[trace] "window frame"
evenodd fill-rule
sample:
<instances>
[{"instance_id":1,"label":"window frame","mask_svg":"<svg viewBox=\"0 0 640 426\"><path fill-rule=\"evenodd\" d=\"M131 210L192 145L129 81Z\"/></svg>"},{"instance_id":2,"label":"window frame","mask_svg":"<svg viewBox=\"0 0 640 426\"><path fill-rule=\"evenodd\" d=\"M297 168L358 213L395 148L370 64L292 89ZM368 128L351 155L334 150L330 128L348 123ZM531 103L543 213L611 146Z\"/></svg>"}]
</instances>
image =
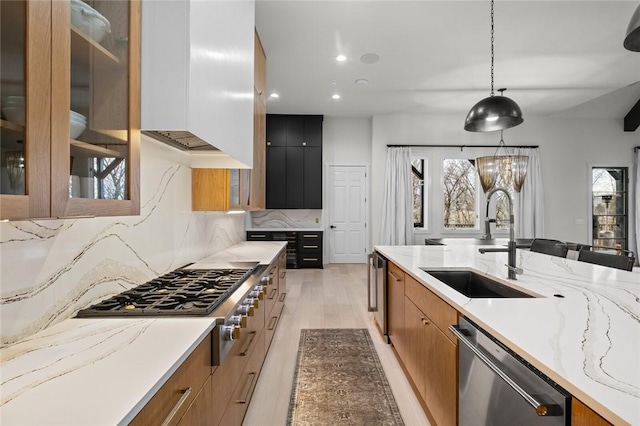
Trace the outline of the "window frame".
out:
<instances>
[{"instance_id":1,"label":"window frame","mask_svg":"<svg viewBox=\"0 0 640 426\"><path fill-rule=\"evenodd\" d=\"M428 162L426 158L422 157L412 157L412 179L415 177L419 179L422 183L421 198L421 216L422 222L413 222L414 230L426 230L428 229L427 225L428 221L427 219L428 209L426 208L428 200L428 192L425 197L425 193L427 192L428 172ZM413 162L415 160L419 160L422 164L422 174L414 167ZM414 204L412 211L416 208Z\"/></svg>"}]
</instances>

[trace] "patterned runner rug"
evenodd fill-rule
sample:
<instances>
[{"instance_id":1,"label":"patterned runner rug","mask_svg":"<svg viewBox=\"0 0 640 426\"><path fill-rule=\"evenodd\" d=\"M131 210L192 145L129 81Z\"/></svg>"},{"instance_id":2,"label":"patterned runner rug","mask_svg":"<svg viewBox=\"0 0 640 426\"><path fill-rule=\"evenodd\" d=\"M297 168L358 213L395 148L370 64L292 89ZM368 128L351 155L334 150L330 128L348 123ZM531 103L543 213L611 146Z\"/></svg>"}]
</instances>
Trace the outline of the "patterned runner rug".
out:
<instances>
[{"instance_id":1,"label":"patterned runner rug","mask_svg":"<svg viewBox=\"0 0 640 426\"><path fill-rule=\"evenodd\" d=\"M291 426L332 426L337 424L370 426L374 425L397 426L404 425L403 421L367 329L302 329L301 334L297 362L287 424Z\"/></svg>"}]
</instances>

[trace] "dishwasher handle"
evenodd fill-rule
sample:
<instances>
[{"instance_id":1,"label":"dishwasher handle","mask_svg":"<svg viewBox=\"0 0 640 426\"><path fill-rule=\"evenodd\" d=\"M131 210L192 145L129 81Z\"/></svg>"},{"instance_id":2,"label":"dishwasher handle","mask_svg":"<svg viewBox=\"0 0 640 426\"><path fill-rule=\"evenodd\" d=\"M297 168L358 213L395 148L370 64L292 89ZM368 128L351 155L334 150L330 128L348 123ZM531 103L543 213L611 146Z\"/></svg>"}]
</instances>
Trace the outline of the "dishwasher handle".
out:
<instances>
[{"instance_id":1,"label":"dishwasher handle","mask_svg":"<svg viewBox=\"0 0 640 426\"><path fill-rule=\"evenodd\" d=\"M558 412L557 407L539 402L538 400L524 390L505 373L486 355L470 341L464 333L466 330L455 325L450 325L449 329L458 339L458 340L468 348L496 374L503 379L506 383L529 403L535 410L538 416L553 416Z\"/></svg>"}]
</instances>

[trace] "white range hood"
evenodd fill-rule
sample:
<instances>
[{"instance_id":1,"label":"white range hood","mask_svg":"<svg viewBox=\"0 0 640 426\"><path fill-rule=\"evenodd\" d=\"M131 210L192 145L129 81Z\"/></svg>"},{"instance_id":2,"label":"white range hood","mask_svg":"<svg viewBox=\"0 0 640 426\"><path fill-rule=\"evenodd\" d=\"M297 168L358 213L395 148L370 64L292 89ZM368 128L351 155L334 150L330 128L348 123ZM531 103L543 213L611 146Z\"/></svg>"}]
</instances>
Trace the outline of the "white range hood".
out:
<instances>
[{"instance_id":1,"label":"white range hood","mask_svg":"<svg viewBox=\"0 0 640 426\"><path fill-rule=\"evenodd\" d=\"M193 167L247 168L253 165L253 115L255 2L251 0L234 1L210 0L142 0L141 97L141 129L143 133L179 149L193 154Z\"/></svg>"}]
</instances>

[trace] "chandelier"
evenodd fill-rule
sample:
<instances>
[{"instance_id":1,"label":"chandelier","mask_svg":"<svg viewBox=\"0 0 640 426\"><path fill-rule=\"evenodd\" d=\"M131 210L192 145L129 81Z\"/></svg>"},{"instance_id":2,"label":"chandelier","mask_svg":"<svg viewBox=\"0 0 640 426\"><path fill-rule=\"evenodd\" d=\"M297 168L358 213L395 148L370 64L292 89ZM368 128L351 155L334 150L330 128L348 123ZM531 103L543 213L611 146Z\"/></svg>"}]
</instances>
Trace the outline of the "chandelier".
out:
<instances>
[{"instance_id":1,"label":"chandelier","mask_svg":"<svg viewBox=\"0 0 640 426\"><path fill-rule=\"evenodd\" d=\"M528 163L528 156L518 155L511 155L503 139L503 132L501 129L501 138L497 149L493 156L488 156L476 158L476 167L484 193L486 193L495 187L499 175L505 185L510 188L519 193L521 190L526 176Z\"/></svg>"}]
</instances>

